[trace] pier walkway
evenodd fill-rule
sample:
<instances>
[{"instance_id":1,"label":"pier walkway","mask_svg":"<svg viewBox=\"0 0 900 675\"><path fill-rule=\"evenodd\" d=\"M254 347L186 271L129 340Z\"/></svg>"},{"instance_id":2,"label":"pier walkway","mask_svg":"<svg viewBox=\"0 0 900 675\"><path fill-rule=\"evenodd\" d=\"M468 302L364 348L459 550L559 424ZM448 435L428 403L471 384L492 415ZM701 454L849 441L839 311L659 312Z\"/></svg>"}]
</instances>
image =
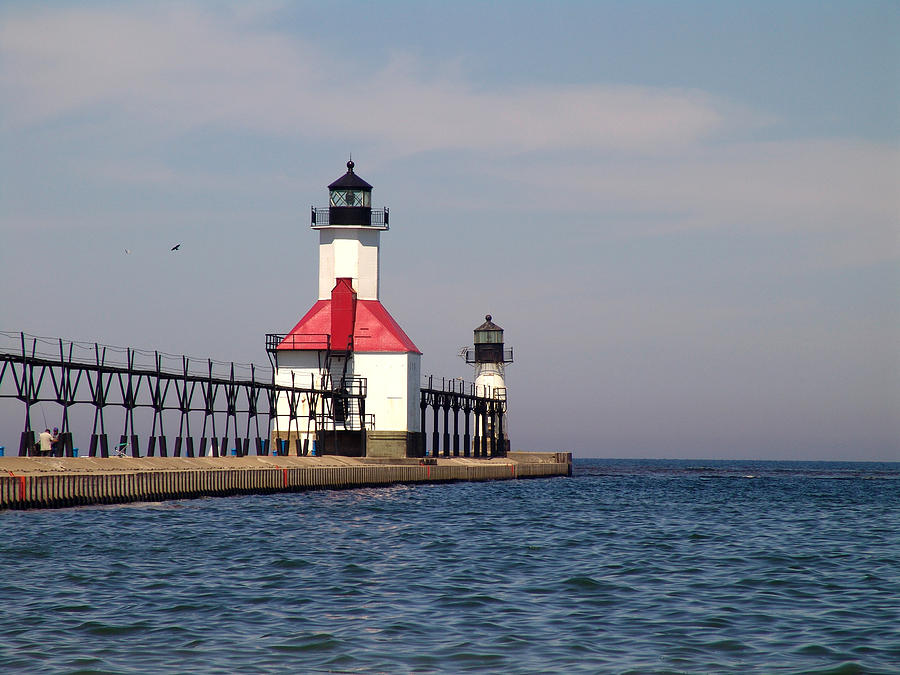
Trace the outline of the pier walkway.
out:
<instances>
[{"instance_id":1,"label":"pier walkway","mask_svg":"<svg viewBox=\"0 0 900 675\"><path fill-rule=\"evenodd\" d=\"M159 501L203 497L300 491L316 489L341 489L401 484L504 480L572 475L572 454L562 452L536 453L510 452L507 457L490 459L458 458L399 459L381 460L338 456L304 457L289 456L100 458L96 457L0 457L0 509L56 508L85 505Z\"/></svg>"}]
</instances>

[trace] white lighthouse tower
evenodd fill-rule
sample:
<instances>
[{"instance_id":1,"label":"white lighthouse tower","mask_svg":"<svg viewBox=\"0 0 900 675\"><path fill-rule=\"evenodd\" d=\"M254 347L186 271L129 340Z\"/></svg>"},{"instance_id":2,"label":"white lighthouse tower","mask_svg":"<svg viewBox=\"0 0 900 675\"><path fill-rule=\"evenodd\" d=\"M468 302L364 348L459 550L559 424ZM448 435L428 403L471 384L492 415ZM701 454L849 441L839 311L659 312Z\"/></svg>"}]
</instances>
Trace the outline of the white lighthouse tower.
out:
<instances>
[{"instance_id":1,"label":"white lighthouse tower","mask_svg":"<svg viewBox=\"0 0 900 675\"><path fill-rule=\"evenodd\" d=\"M329 185L329 208L312 208L312 229L319 231L319 277L317 301L288 334L270 343L269 352L274 354L276 383L287 386L320 388L343 394L357 394L356 398L303 397L293 402L283 396L278 402L274 437L291 441L299 438L301 451L314 447L321 453L363 456L401 457L415 456L420 441L419 399L421 352L382 305L379 298L379 254L381 233L388 230L389 210L371 208L372 186L355 173L352 160L347 163L347 172ZM347 409L356 404L360 409Z\"/></svg>"},{"instance_id":2,"label":"white lighthouse tower","mask_svg":"<svg viewBox=\"0 0 900 675\"><path fill-rule=\"evenodd\" d=\"M505 379L505 365L513 362L513 350L504 346L504 330L492 321L492 316L488 313L483 324L474 329L474 349L467 348L462 351L467 363L475 366L475 381L476 395L488 398L496 398L505 402L507 398L507 391ZM504 402L502 417L499 421L499 432L502 428L503 443L508 445L508 426ZM490 428L485 431L488 436L494 435L494 429Z\"/></svg>"}]
</instances>

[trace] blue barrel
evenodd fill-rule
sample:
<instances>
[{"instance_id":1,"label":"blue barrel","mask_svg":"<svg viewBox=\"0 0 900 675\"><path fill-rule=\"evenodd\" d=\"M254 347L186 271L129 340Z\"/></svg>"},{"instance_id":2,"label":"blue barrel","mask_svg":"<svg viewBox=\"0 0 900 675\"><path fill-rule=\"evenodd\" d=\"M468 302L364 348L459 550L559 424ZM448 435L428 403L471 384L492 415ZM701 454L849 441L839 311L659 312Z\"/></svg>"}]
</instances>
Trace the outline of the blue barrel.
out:
<instances>
[{"instance_id":1,"label":"blue barrel","mask_svg":"<svg viewBox=\"0 0 900 675\"><path fill-rule=\"evenodd\" d=\"M76 457L76 459L79 455L79 448L73 448L73 457Z\"/></svg>"},{"instance_id":2,"label":"blue barrel","mask_svg":"<svg viewBox=\"0 0 900 675\"><path fill-rule=\"evenodd\" d=\"M5 446L0 446L0 457L6 456L5 455Z\"/></svg>"}]
</instances>

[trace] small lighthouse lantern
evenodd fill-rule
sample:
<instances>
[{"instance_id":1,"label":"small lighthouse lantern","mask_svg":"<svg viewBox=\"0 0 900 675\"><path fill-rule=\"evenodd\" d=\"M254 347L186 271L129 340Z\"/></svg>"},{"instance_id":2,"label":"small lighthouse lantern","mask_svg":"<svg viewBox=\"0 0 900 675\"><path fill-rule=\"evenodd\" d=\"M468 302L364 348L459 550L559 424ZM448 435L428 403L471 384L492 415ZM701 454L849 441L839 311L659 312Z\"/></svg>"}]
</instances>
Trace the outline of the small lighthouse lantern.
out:
<instances>
[{"instance_id":1,"label":"small lighthouse lantern","mask_svg":"<svg viewBox=\"0 0 900 675\"><path fill-rule=\"evenodd\" d=\"M476 387L483 387L485 394L505 398L506 391L505 378L505 365L513 362L513 350L504 346L504 332L502 328L493 322L492 317L489 313L485 318L485 322L474 329L474 348L465 348L462 353L467 363L475 366L475 381Z\"/></svg>"},{"instance_id":2,"label":"small lighthouse lantern","mask_svg":"<svg viewBox=\"0 0 900 675\"><path fill-rule=\"evenodd\" d=\"M503 340L503 329L497 325L493 323L491 315L485 315L485 323L474 330L474 357L476 363L485 363L504 362L503 353L504 349Z\"/></svg>"}]
</instances>

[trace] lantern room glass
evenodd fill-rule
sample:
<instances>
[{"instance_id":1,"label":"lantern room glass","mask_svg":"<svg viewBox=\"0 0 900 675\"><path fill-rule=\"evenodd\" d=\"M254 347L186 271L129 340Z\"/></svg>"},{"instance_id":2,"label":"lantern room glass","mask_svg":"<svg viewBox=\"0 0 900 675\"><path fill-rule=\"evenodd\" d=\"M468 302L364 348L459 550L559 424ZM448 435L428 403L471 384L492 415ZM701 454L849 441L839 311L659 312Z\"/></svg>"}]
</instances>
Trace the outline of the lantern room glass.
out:
<instances>
[{"instance_id":1,"label":"lantern room glass","mask_svg":"<svg viewBox=\"0 0 900 675\"><path fill-rule=\"evenodd\" d=\"M363 190L342 189L330 190L330 205L340 207L370 207L371 203L371 192Z\"/></svg>"},{"instance_id":2,"label":"lantern room glass","mask_svg":"<svg viewBox=\"0 0 900 675\"><path fill-rule=\"evenodd\" d=\"M503 343L503 330L475 330L475 344L498 344Z\"/></svg>"}]
</instances>

